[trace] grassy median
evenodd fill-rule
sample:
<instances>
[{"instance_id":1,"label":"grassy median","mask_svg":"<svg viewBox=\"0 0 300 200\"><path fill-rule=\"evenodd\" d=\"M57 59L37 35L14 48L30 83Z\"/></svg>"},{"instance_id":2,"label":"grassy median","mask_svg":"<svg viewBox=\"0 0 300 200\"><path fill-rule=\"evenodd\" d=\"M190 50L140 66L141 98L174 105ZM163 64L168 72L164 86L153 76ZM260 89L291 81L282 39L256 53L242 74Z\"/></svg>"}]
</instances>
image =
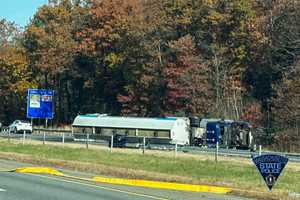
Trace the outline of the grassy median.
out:
<instances>
[{"instance_id":1,"label":"grassy median","mask_svg":"<svg viewBox=\"0 0 300 200\"><path fill-rule=\"evenodd\" d=\"M157 155L145 155L134 153L127 153L115 152L111 153L107 150L76 148L46 145L37 145L29 144L23 145L19 143L0 141L0 152L12 152L17 155L29 155L34 160L41 160L54 159L62 161L69 161L76 165L77 164L80 170L80 165L85 165L84 169L88 169L90 165L94 169L89 171L106 175L111 175L122 176L119 169L128 171L127 176L131 173L136 173L134 177L149 179L158 179L189 183L201 183L225 186L241 189L241 193L251 191L261 192L266 191L266 187L254 165L248 163L227 161L223 159L217 163L211 160L201 160L194 158L186 157L181 157L175 158L171 156ZM293 168L289 167L285 169L273 190L279 194L286 194L290 192L300 192L300 167L295 163ZM101 166L97 171L97 165ZM106 173L106 169L111 173ZM126 177L126 172L122 174Z\"/></svg>"}]
</instances>

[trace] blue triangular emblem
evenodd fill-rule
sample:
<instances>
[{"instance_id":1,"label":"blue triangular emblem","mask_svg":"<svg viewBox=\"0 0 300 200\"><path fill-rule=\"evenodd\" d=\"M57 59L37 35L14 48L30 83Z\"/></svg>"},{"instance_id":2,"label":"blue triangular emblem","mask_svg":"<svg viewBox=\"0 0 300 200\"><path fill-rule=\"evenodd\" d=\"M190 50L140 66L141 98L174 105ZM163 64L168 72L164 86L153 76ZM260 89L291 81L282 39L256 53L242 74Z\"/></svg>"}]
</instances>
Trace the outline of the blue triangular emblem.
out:
<instances>
[{"instance_id":1,"label":"blue triangular emblem","mask_svg":"<svg viewBox=\"0 0 300 200\"><path fill-rule=\"evenodd\" d=\"M280 175L282 171L286 165L289 159L283 156L271 154L267 154L265 155L257 156L253 158L253 161L256 166L258 170L262 176L266 184L270 191L272 190L272 188Z\"/></svg>"}]
</instances>

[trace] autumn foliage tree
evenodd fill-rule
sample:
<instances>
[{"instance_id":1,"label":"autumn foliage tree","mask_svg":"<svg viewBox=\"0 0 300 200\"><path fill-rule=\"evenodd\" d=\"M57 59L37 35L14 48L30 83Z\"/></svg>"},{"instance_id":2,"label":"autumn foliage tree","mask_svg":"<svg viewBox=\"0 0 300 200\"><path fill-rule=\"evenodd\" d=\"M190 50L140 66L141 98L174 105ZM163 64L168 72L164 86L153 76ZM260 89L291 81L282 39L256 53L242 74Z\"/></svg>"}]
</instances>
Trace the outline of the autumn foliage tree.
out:
<instances>
[{"instance_id":1,"label":"autumn foliage tree","mask_svg":"<svg viewBox=\"0 0 300 200\"><path fill-rule=\"evenodd\" d=\"M141 49L136 50L135 46L138 46L139 40L139 36L135 31L141 19L141 2L137 0L124 1L120 0L105 0L103 1L92 1L90 12L86 19L87 23L83 25L81 29L76 34L76 38L79 43L79 54L83 59L90 60L90 66L92 70L90 76L85 82L86 86L91 88L94 94L92 99L98 103L96 109L105 112L118 113L120 110L120 105L116 97L122 92L127 80L132 77L126 77L129 70L134 70L134 57L139 55Z\"/></svg>"},{"instance_id":2,"label":"autumn foliage tree","mask_svg":"<svg viewBox=\"0 0 300 200\"><path fill-rule=\"evenodd\" d=\"M272 107L273 113L278 124L283 125L286 127L297 127L300 119L300 68L300 64L296 64L296 71L284 78L283 83L279 85L275 85L274 87L277 92L277 96L273 98L272 103Z\"/></svg>"},{"instance_id":3,"label":"autumn foliage tree","mask_svg":"<svg viewBox=\"0 0 300 200\"><path fill-rule=\"evenodd\" d=\"M272 113L274 117L274 124L276 124L274 127L278 133L275 137L275 142L280 145L283 150L294 151L299 148L300 136L300 128L299 126L300 118L300 67L299 60L295 67L295 71L287 76L283 79L283 83L279 85L278 84L274 86L277 95L272 98L271 105Z\"/></svg>"},{"instance_id":4,"label":"autumn foliage tree","mask_svg":"<svg viewBox=\"0 0 300 200\"><path fill-rule=\"evenodd\" d=\"M194 115L218 117L249 121L255 126L267 126L268 133L277 134L281 125L285 125L296 131L298 126L298 102L299 46L299 1L277 0L267 1L249 0L129 0L49 0L49 3L39 8L28 25L21 31L14 23L4 20L0 20L0 71L2 79L0 81L0 100L2 104L0 120L12 116L23 116L25 102L23 97L27 88L34 87L54 89L56 96L56 112L55 119L57 123L70 123L78 113L108 113L114 115L123 115L153 117L169 115L183 116Z\"/></svg>"},{"instance_id":5,"label":"autumn foliage tree","mask_svg":"<svg viewBox=\"0 0 300 200\"><path fill-rule=\"evenodd\" d=\"M242 113L242 115L241 119L242 119L250 123L253 128L255 128L262 127L263 123L263 115L262 111L261 106L260 104L255 102L256 103L252 103L246 106L245 107Z\"/></svg>"},{"instance_id":6,"label":"autumn foliage tree","mask_svg":"<svg viewBox=\"0 0 300 200\"><path fill-rule=\"evenodd\" d=\"M12 120L16 117L20 116L24 117L26 113L26 92L28 88L33 88L37 86L37 84L28 65L28 59L25 51L20 44L21 36L21 32L19 28L13 23L9 22L5 20L1 20L0 23L0 86L0 105L1 103L0 112L0 120L6 123L10 122Z\"/></svg>"},{"instance_id":7,"label":"autumn foliage tree","mask_svg":"<svg viewBox=\"0 0 300 200\"><path fill-rule=\"evenodd\" d=\"M80 2L74 3L68 0L61 1L53 2L40 8L39 9L26 29L23 43L28 55L30 64L34 70L41 88L54 89L56 96L56 116L58 121L69 121L71 117L76 115L72 112L76 106L76 101L73 100L78 94L73 92L78 90L74 88L78 75L74 69L74 61L76 54L77 43L74 38L74 33L78 25L77 22L84 16L85 4L80 4Z\"/></svg>"},{"instance_id":8,"label":"autumn foliage tree","mask_svg":"<svg viewBox=\"0 0 300 200\"><path fill-rule=\"evenodd\" d=\"M203 59L197 50L193 38L189 35L186 36L179 39L179 40L170 42L169 45L171 52L168 60L166 66L163 71L164 80L166 85L166 93L164 99L164 109L166 113L176 114L182 112L186 116L192 115L205 116L212 110L211 107L214 103L211 99L212 95L211 86L208 79L209 70L207 60Z\"/></svg>"}]
</instances>

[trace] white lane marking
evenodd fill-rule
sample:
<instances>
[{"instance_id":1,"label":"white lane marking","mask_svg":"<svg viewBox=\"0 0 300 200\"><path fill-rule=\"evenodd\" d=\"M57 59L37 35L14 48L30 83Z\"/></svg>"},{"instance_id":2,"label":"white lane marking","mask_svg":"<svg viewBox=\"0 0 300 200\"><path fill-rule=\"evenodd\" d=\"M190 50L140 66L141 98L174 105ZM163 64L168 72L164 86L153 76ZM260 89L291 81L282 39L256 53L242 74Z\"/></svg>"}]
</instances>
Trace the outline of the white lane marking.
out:
<instances>
[{"instance_id":1,"label":"white lane marking","mask_svg":"<svg viewBox=\"0 0 300 200\"><path fill-rule=\"evenodd\" d=\"M5 192L7 190L0 188L0 192Z\"/></svg>"}]
</instances>

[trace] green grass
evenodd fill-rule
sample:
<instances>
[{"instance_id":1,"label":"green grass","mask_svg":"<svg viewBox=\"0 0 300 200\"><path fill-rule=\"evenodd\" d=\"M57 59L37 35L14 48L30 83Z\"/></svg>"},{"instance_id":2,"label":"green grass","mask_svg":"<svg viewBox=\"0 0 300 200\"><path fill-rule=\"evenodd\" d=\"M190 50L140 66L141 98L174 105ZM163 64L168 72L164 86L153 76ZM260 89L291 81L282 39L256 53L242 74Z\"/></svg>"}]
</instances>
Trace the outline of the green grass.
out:
<instances>
[{"instance_id":1,"label":"green grass","mask_svg":"<svg viewBox=\"0 0 300 200\"><path fill-rule=\"evenodd\" d=\"M203 183L219 184L244 189L253 188L251 189L260 188L266 189L266 187L256 169L254 165L245 164L225 161L216 163L207 159L206 161L190 158L176 158L150 155L117 153L113 151L112 155L109 151L102 150L82 149L77 149L73 148L42 145L32 145L28 144L24 145L5 142L0 142L0 152L12 152L25 154L40 158L47 158L73 161L77 161L104 165L116 167L162 173L170 175L184 176ZM290 192L288 191L300 192L300 173L290 169L284 171L274 188L281 191Z\"/></svg>"}]
</instances>

